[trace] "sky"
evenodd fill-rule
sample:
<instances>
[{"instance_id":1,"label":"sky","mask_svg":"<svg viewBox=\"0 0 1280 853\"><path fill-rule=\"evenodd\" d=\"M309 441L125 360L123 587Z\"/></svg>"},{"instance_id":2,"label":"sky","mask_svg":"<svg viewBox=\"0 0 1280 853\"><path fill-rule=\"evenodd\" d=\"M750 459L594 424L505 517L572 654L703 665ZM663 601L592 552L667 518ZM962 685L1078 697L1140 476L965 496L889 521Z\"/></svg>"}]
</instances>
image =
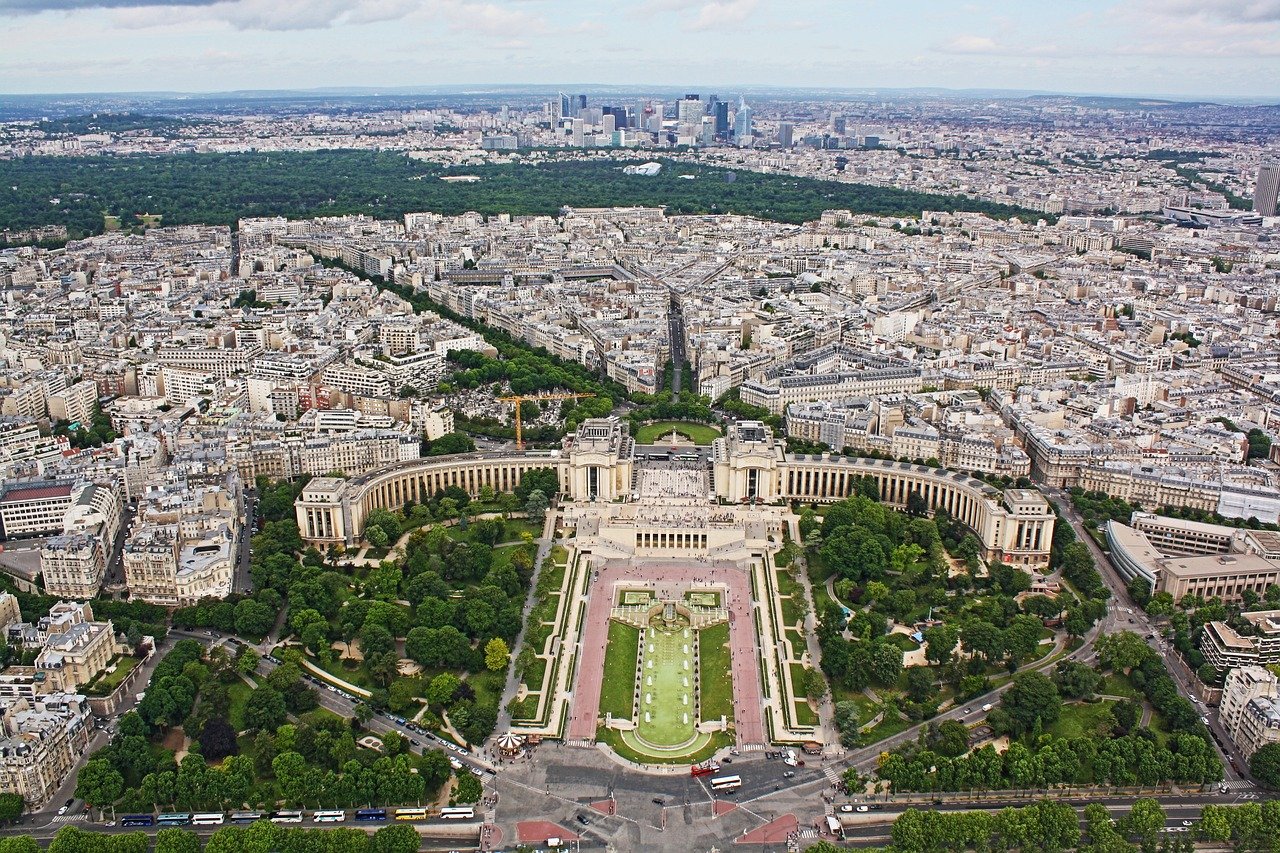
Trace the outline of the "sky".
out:
<instances>
[{"instance_id":1,"label":"sky","mask_svg":"<svg viewBox=\"0 0 1280 853\"><path fill-rule=\"evenodd\" d=\"M460 84L591 84L708 88L750 92L752 86L880 88L924 87L1014 89L1082 93L1280 100L1280 0L996 0L970 3L947 0L372 0L0 0L0 93L25 93L298 89L335 86L385 87Z\"/></svg>"}]
</instances>

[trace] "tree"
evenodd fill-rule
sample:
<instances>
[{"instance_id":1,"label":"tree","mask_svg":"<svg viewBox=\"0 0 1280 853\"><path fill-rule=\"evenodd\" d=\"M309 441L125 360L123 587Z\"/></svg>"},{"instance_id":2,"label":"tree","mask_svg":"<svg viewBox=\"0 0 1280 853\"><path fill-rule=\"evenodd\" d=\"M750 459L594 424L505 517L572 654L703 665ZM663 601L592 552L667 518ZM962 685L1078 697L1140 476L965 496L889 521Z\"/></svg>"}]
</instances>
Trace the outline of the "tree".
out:
<instances>
[{"instance_id":1,"label":"tree","mask_svg":"<svg viewBox=\"0 0 1280 853\"><path fill-rule=\"evenodd\" d=\"M429 441L426 455L435 456L468 453L475 450L475 445L472 439L464 433L458 432L451 432Z\"/></svg>"},{"instance_id":2,"label":"tree","mask_svg":"<svg viewBox=\"0 0 1280 853\"><path fill-rule=\"evenodd\" d=\"M913 666L906 669L907 684L907 694L915 702L923 703L932 697L935 693L934 680L932 672L929 667Z\"/></svg>"},{"instance_id":3,"label":"tree","mask_svg":"<svg viewBox=\"0 0 1280 853\"><path fill-rule=\"evenodd\" d=\"M230 755L235 755L239 753L239 745L237 739L237 734L227 720L221 717L213 717L206 721L200 734L199 739L201 747L201 753L207 760L215 761Z\"/></svg>"},{"instance_id":4,"label":"tree","mask_svg":"<svg viewBox=\"0 0 1280 853\"><path fill-rule=\"evenodd\" d=\"M120 798L124 790L124 778L106 758L89 760L78 774L75 795L90 804L100 807L110 805Z\"/></svg>"},{"instance_id":5,"label":"tree","mask_svg":"<svg viewBox=\"0 0 1280 853\"><path fill-rule=\"evenodd\" d=\"M1101 682L1101 676L1091 667L1085 664L1073 661L1065 661L1058 664L1054 673L1054 682L1061 694L1066 697L1078 699L1088 699L1093 696Z\"/></svg>"},{"instance_id":6,"label":"tree","mask_svg":"<svg viewBox=\"0 0 1280 853\"><path fill-rule=\"evenodd\" d=\"M1126 833L1149 843L1153 843L1156 836L1165 826L1166 818L1165 812L1157 801L1153 799L1139 799L1134 802L1129 813L1122 821L1122 825Z\"/></svg>"},{"instance_id":7,"label":"tree","mask_svg":"<svg viewBox=\"0 0 1280 853\"><path fill-rule=\"evenodd\" d=\"M1268 788L1280 788L1280 744L1270 743L1261 747L1253 753L1249 760L1250 773Z\"/></svg>"},{"instance_id":8,"label":"tree","mask_svg":"<svg viewBox=\"0 0 1280 853\"><path fill-rule=\"evenodd\" d=\"M395 646L395 641L391 632L381 624L366 621L359 635L361 651L366 658L376 655L384 654L393 650Z\"/></svg>"},{"instance_id":9,"label":"tree","mask_svg":"<svg viewBox=\"0 0 1280 853\"><path fill-rule=\"evenodd\" d=\"M0 794L0 823L8 824L18 820L21 816L23 812L25 803L21 795L7 792Z\"/></svg>"},{"instance_id":10,"label":"tree","mask_svg":"<svg viewBox=\"0 0 1280 853\"><path fill-rule=\"evenodd\" d=\"M160 829L156 836L154 853L200 853L201 846L199 837L192 831L179 828L170 828Z\"/></svg>"},{"instance_id":11,"label":"tree","mask_svg":"<svg viewBox=\"0 0 1280 853\"><path fill-rule=\"evenodd\" d=\"M461 684L461 680L451 673L441 673L433 678L427 688L427 698L430 704L436 706L447 706L456 694Z\"/></svg>"},{"instance_id":12,"label":"tree","mask_svg":"<svg viewBox=\"0 0 1280 853\"><path fill-rule=\"evenodd\" d=\"M953 720L947 720L939 724L935 734L930 739L929 745L934 751L949 757L957 757L968 751L969 745L969 731L963 723Z\"/></svg>"},{"instance_id":13,"label":"tree","mask_svg":"<svg viewBox=\"0 0 1280 853\"><path fill-rule=\"evenodd\" d=\"M894 684L902 670L903 653L900 647L887 642L876 642L871 644L869 662L869 673L872 680L883 686L890 686Z\"/></svg>"},{"instance_id":14,"label":"tree","mask_svg":"<svg viewBox=\"0 0 1280 853\"><path fill-rule=\"evenodd\" d=\"M380 827L370 839L370 853L417 853L422 842L417 830L410 826L403 824Z\"/></svg>"},{"instance_id":15,"label":"tree","mask_svg":"<svg viewBox=\"0 0 1280 853\"><path fill-rule=\"evenodd\" d=\"M1130 631L1120 631L1099 637L1096 644L1100 663L1105 667L1115 670L1122 670L1128 673L1152 657L1154 653L1140 636Z\"/></svg>"},{"instance_id":16,"label":"tree","mask_svg":"<svg viewBox=\"0 0 1280 853\"><path fill-rule=\"evenodd\" d=\"M280 692L268 686L260 686L251 693L245 708L245 724L250 729L274 731L285 722L287 711L284 698Z\"/></svg>"},{"instance_id":17,"label":"tree","mask_svg":"<svg viewBox=\"0 0 1280 853\"><path fill-rule=\"evenodd\" d=\"M1009 625L1002 634L1002 642L1010 658L1016 661L1020 661L1035 653L1039 647L1040 633L1043 628L1041 621L1037 617L1027 614L1020 614L1012 619Z\"/></svg>"},{"instance_id":18,"label":"tree","mask_svg":"<svg viewBox=\"0 0 1280 853\"><path fill-rule=\"evenodd\" d=\"M950 661L959 637L957 630L949 625L937 625L926 629L921 633L925 644L925 657L931 664L944 665Z\"/></svg>"},{"instance_id":19,"label":"tree","mask_svg":"<svg viewBox=\"0 0 1280 853\"><path fill-rule=\"evenodd\" d=\"M249 637L261 637L266 635L271 629L274 624L277 614L265 604L251 598L246 598L237 603L235 607L235 629L237 634Z\"/></svg>"},{"instance_id":20,"label":"tree","mask_svg":"<svg viewBox=\"0 0 1280 853\"><path fill-rule=\"evenodd\" d=\"M535 490L530 492L525 502L524 509L530 521L539 524L544 522L547 511L549 508L549 504L546 494L539 490Z\"/></svg>"},{"instance_id":21,"label":"tree","mask_svg":"<svg viewBox=\"0 0 1280 853\"><path fill-rule=\"evenodd\" d=\"M384 548L388 542L388 536L384 529L380 526L370 526L366 528L365 535L366 540L375 548Z\"/></svg>"},{"instance_id":22,"label":"tree","mask_svg":"<svg viewBox=\"0 0 1280 853\"><path fill-rule=\"evenodd\" d=\"M1037 672L1019 674L1014 680L1012 687L1002 696L1000 717L994 714L989 719L995 726L999 721L1006 732L1017 735L1030 731L1038 725L1048 726L1057 721L1061 711L1061 700L1057 689L1049 678Z\"/></svg>"},{"instance_id":23,"label":"tree","mask_svg":"<svg viewBox=\"0 0 1280 853\"><path fill-rule=\"evenodd\" d=\"M510 651L506 642L501 637L492 637L485 646L485 664L487 669L495 672L505 670L508 664L510 656Z\"/></svg>"},{"instance_id":24,"label":"tree","mask_svg":"<svg viewBox=\"0 0 1280 853\"><path fill-rule=\"evenodd\" d=\"M260 656L256 650L249 646L242 646L236 657L236 666L239 673L248 675L254 673L258 666L260 660Z\"/></svg>"},{"instance_id":25,"label":"tree","mask_svg":"<svg viewBox=\"0 0 1280 853\"><path fill-rule=\"evenodd\" d=\"M454 794L454 801L458 803L474 803L479 801L483 793L482 785L478 778L468 772L458 774L458 782Z\"/></svg>"}]
</instances>

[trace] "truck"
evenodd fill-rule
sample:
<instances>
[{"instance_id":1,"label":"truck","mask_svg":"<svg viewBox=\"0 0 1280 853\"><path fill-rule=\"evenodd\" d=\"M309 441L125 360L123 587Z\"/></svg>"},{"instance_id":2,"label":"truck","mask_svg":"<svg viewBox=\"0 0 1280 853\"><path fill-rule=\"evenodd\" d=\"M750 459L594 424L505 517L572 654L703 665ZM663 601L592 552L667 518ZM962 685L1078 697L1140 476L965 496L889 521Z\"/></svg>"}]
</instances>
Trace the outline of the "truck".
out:
<instances>
[{"instance_id":1,"label":"truck","mask_svg":"<svg viewBox=\"0 0 1280 853\"><path fill-rule=\"evenodd\" d=\"M798 763L794 749L787 748L783 750L783 760L784 764L790 767L796 767Z\"/></svg>"}]
</instances>

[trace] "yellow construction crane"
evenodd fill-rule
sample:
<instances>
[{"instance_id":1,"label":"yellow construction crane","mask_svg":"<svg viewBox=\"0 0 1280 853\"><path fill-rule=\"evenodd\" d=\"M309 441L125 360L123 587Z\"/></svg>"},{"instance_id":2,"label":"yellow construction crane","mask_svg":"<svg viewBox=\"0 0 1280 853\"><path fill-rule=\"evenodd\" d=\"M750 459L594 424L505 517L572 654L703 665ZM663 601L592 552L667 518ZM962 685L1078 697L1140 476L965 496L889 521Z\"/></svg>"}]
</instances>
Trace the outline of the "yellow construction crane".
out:
<instances>
[{"instance_id":1,"label":"yellow construction crane","mask_svg":"<svg viewBox=\"0 0 1280 853\"><path fill-rule=\"evenodd\" d=\"M517 449L522 451L524 447L522 436L521 405L525 401L544 401L589 398L597 396L593 393L550 393L546 394L501 396L498 400L504 402L515 403L515 434Z\"/></svg>"}]
</instances>

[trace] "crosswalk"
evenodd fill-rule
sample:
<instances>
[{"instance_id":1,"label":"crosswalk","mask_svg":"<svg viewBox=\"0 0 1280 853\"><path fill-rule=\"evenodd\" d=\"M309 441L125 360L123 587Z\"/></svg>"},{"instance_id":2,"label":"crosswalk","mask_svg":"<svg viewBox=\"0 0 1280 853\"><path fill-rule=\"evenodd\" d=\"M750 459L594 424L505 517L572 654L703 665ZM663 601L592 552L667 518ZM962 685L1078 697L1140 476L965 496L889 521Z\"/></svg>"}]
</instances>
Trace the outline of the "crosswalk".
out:
<instances>
[{"instance_id":1,"label":"crosswalk","mask_svg":"<svg viewBox=\"0 0 1280 853\"><path fill-rule=\"evenodd\" d=\"M88 820L88 814L83 814L67 815L61 815L53 817L51 821L53 823L60 823L83 822Z\"/></svg>"},{"instance_id":2,"label":"crosswalk","mask_svg":"<svg viewBox=\"0 0 1280 853\"><path fill-rule=\"evenodd\" d=\"M840 769L834 766L829 765L823 768L823 774L828 781L834 783L840 780L842 776Z\"/></svg>"},{"instance_id":3,"label":"crosswalk","mask_svg":"<svg viewBox=\"0 0 1280 853\"><path fill-rule=\"evenodd\" d=\"M1220 783L1220 787L1224 787L1229 791L1233 791L1237 792L1246 791L1254 791L1256 786L1252 783L1244 780L1229 780Z\"/></svg>"}]
</instances>

